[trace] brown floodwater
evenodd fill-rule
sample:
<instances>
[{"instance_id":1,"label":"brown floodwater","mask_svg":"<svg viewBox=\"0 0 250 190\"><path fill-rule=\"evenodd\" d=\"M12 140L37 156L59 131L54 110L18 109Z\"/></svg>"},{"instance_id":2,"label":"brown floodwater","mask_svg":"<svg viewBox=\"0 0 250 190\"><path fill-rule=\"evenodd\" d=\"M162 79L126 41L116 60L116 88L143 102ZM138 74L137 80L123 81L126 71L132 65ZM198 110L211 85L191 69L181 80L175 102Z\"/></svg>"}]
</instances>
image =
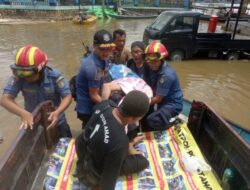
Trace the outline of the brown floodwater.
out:
<instances>
[{"instance_id":1,"label":"brown floodwater","mask_svg":"<svg viewBox=\"0 0 250 190\"><path fill-rule=\"evenodd\" d=\"M111 31L118 28L126 29L127 33L127 46L129 47L133 41L141 40L144 28L153 20L124 20L119 21L113 20L98 20L97 23L89 25L74 25L69 22L16 24L14 25L0 25L0 67L0 88L2 89L11 73L9 65L13 63L15 54L20 47L28 44L32 44L41 48L47 53L49 60L49 66L56 68L62 72L67 79L76 74L79 67L79 60L83 49L82 42L91 45L93 36L96 30L104 28ZM219 113L223 116L238 123L244 127L250 129L250 77L249 73L250 69L250 60L233 61L217 60L189 60L178 63L170 63L176 69L186 99L193 100L201 100L206 102L214 108ZM2 133L4 140L0 147L0 157L16 135L20 124L19 118L0 107L0 133ZM66 112L69 123L71 125L74 136L80 132L81 127L80 122L76 119L76 115L74 109L75 104L73 103ZM21 93L16 100L19 104L24 105Z\"/></svg>"}]
</instances>

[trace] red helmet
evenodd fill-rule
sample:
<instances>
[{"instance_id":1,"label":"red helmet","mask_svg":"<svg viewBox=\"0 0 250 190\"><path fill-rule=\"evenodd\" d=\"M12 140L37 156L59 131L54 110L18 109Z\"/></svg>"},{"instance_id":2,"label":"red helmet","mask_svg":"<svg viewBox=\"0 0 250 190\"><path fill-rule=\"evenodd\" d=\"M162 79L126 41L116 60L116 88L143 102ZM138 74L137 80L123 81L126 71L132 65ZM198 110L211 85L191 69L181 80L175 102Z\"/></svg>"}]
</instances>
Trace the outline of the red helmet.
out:
<instances>
[{"instance_id":1,"label":"red helmet","mask_svg":"<svg viewBox=\"0 0 250 190\"><path fill-rule=\"evenodd\" d=\"M167 57L169 54L166 48L162 43L155 41L151 42L146 48L145 53L145 59L148 60L161 60Z\"/></svg>"},{"instance_id":2,"label":"red helmet","mask_svg":"<svg viewBox=\"0 0 250 190\"><path fill-rule=\"evenodd\" d=\"M16 55L15 64L11 65L11 68L15 76L16 75L18 77L25 77L30 76L41 71L46 65L48 61L47 56L44 52L37 47L35 47L31 45L27 45L19 49Z\"/></svg>"}]
</instances>

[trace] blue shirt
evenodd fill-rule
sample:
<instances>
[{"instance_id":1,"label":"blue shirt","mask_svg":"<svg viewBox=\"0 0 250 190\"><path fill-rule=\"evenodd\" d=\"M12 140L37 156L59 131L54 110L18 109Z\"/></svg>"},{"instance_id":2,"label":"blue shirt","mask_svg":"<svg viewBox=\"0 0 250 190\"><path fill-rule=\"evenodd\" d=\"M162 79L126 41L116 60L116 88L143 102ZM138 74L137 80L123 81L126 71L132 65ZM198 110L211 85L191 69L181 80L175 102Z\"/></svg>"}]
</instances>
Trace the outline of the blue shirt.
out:
<instances>
[{"instance_id":1,"label":"blue shirt","mask_svg":"<svg viewBox=\"0 0 250 190\"><path fill-rule=\"evenodd\" d=\"M46 67L44 70L43 74L43 78L39 82L33 83L29 83L23 79L18 79L13 76L12 75L7 84L4 88L4 94L9 94L15 97L17 96L20 91L22 92L24 99L24 105L26 110L30 112L31 112L35 109L38 104L42 102L47 100L51 100L54 104L54 105L58 107L61 102L61 98L62 98L71 94L68 82L67 82L61 74L61 73L53 69ZM59 116L58 124L60 124L67 121L66 120L64 113L61 113Z\"/></svg>"},{"instance_id":2,"label":"blue shirt","mask_svg":"<svg viewBox=\"0 0 250 190\"><path fill-rule=\"evenodd\" d=\"M92 109L95 104L95 103L91 101L89 93L89 88L99 88L101 89L103 84L104 78L104 76L109 64L108 61L101 60L94 51L87 58L83 58L81 61L82 63L78 74L76 78L76 92L77 96L76 107L76 111L79 113L89 115L92 113Z\"/></svg>"},{"instance_id":3,"label":"blue shirt","mask_svg":"<svg viewBox=\"0 0 250 190\"><path fill-rule=\"evenodd\" d=\"M182 111L183 101L183 97L182 90L181 90L178 77L174 69L171 67L165 62L160 70L156 72L150 70L149 76L150 76L149 80L149 84L153 90L154 96L157 95L162 96L164 97L161 103L158 104L158 109L162 108L164 106L173 108L178 112Z\"/></svg>"}]
</instances>

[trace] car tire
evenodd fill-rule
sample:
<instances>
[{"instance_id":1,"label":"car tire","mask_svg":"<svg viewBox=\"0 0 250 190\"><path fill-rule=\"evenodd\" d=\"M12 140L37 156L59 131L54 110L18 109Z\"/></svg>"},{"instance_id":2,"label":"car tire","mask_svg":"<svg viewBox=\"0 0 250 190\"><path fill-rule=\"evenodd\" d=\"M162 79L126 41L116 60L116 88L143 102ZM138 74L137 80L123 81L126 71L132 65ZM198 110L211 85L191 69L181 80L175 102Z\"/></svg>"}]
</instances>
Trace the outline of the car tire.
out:
<instances>
[{"instance_id":1,"label":"car tire","mask_svg":"<svg viewBox=\"0 0 250 190\"><path fill-rule=\"evenodd\" d=\"M171 60L176 62L181 61L184 59L184 52L181 50L176 50L172 52L170 56L170 58Z\"/></svg>"},{"instance_id":2,"label":"car tire","mask_svg":"<svg viewBox=\"0 0 250 190\"><path fill-rule=\"evenodd\" d=\"M227 54L227 60L238 60L239 58L239 53L237 52L231 52Z\"/></svg>"}]
</instances>

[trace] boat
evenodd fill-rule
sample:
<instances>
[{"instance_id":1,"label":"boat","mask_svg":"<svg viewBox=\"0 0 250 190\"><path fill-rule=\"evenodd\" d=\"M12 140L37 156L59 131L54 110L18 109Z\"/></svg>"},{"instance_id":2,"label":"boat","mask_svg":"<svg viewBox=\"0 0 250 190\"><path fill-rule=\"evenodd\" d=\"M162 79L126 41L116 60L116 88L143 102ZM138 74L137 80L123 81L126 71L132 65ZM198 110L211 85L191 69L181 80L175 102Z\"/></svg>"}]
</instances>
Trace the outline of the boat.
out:
<instances>
[{"instance_id":1,"label":"boat","mask_svg":"<svg viewBox=\"0 0 250 190\"><path fill-rule=\"evenodd\" d=\"M72 19L72 22L75 24L89 24L93 23L97 20L97 16L89 15L86 16L86 19L82 20L80 16L78 15L76 16Z\"/></svg>"},{"instance_id":2,"label":"boat","mask_svg":"<svg viewBox=\"0 0 250 190\"><path fill-rule=\"evenodd\" d=\"M109 17L117 19L148 19L155 18L159 15L125 15L111 14L107 14Z\"/></svg>"},{"instance_id":3,"label":"boat","mask_svg":"<svg viewBox=\"0 0 250 190\"><path fill-rule=\"evenodd\" d=\"M129 11L125 9L121 8L120 9L119 7L117 12L105 12L107 16L112 18L119 19L146 19L155 18L159 15L145 15L140 13Z\"/></svg>"},{"instance_id":4,"label":"boat","mask_svg":"<svg viewBox=\"0 0 250 190\"><path fill-rule=\"evenodd\" d=\"M58 139L58 135L55 128L47 129L49 123L48 120L47 113L55 110L54 104L50 101L46 101L37 106L37 107L33 112L34 122L34 126L33 130L20 130L16 137L8 149L2 157L0 163L0 186L2 190L20 189L25 190L30 190L41 166L42 161L47 155L49 150L57 143Z\"/></svg>"},{"instance_id":5,"label":"boat","mask_svg":"<svg viewBox=\"0 0 250 190\"><path fill-rule=\"evenodd\" d=\"M90 7L92 8L88 8L86 12L88 14L97 16L98 19L106 18L107 16L107 14L116 14L116 13L113 9L109 8L97 7Z\"/></svg>"},{"instance_id":6,"label":"boat","mask_svg":"<svg viewBox=\"0 0 250 190\"><path fill-rule=\"evenodd\" d=\"M183 111L177 119L177 123L173 128L178 130L178 122L185 122L192 135L206 159L212 167L217 177L223 188L234 189L250 189L250 164L249 160L250 156L250 133L240 128L240 126L224 119L220 116L209 106L202 102L196 101L190 102L185 99ZM46 172L43 167L48 160L48 156L58 140L55 129L47 130L48 122L48 116L47 112L51 111L55 108L49 100L40 104L33 113L34 117L34 130L21 130L9 148L0 161L0 186L2 190L18 189L27 190L42 186ZM202 181L205 189L210 189L204 177L204 172L201 172L199 176L200 181ZM178 135L183 142L184 146L188 146L185 136Z\"/></svg>"}]
</instances>

